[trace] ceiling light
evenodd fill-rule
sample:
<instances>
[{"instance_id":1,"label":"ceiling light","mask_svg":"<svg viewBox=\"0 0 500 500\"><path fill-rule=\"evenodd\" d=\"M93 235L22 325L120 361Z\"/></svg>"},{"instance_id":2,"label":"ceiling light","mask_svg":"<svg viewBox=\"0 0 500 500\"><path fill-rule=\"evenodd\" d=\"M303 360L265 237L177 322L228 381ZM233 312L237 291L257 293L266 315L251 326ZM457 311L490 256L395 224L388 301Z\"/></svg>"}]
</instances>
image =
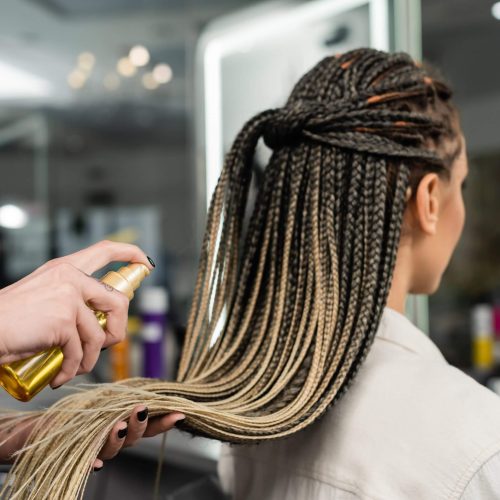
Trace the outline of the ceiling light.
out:
<instances>
[{"instance_id":1,"label":"ceiling light","mask_svg":"<svg viewBox=\"0 0 500 500\"><path fill-rule=\"evenodd\" d=\"M82 52L78 57L78 65L82 70L86 71L90 71L93 67L95 63L95 56L90 52Z\"/></svg>"},{"instance_id":2,"label":"ceiling light","mask_svg":"<svg viewBox=\"0 0 500 500\"><path fill-rule=\"evenodd\" d=\"M150 55L148 50L144 46L140 45L136 45L130 50L129 55L130 60L135 66L140 67L144 66L148 63L150 59Z\"/></svg>"},{"instance_id":3,"label":"ceiling light","mask_svg":"<svg viewBox=\"0 0 500 500\"><path fill-rule=\"evenodd\" d=\"M28 220L28 216L26 212L17 205L7 204L0 207L0 226L11 229L17 229L26 226Z\"/></svg>"},{"instance_id":4,"label":"ceiling light","mask_svg":"<svg viewBox=\"0 0 500 500\"><path fill-rule=\"evenodd\" d=\"M133 76L136 72L137 71L137 67L133 64L132 63L128 57L123 57L118 61L117 66L117 70L121 75L125 77L129 77Z\"/></svg>"},{"instance_id":5,"label":"ceiling light","mask_svg":"<svg viewBox=\"0 0 500 500\"><path fill-rule=\"evenodd\" d=\"M167 64L161 63L163 64L157 64L153 70L153 75L155 79L158 83L163 84L167 83L171 80L173 75L171 67Z\"/></svg>"},{"instance_id":6,"label":"ceiling light","mask_svg":"<svg viewBox=\"0 0 500 500\"><path fill-rule=\"evenodd\" d=\"M0 61L0 99L27 98L36 98L49 96L51 88L49 82L28 72L4 62Z\"/></svg>"},{"instance_id":7,"label":"ceiling light","mask_svg":"<svg viewBox=\"0 0 500 500\"><path fill-rule=\"evenodd\" d=\"M142 78L142 82L144 87L149 90L153 90L157 88L158 87L158 83L154 77L152 73L149 72L144 74Z\"/></svg>"},{"instance_id":8,"label":"ceiling light","mask_svg":"<svg viewBox=\"0 0 500 500\"><path fill-rule=\"evenodd\" d=\"M75 70L71 72L68 76L67 81L69 86L74 89L80 89L85 85L87 77L85 73L79 69L75 69Z\"/></svg>"}]
</instances>

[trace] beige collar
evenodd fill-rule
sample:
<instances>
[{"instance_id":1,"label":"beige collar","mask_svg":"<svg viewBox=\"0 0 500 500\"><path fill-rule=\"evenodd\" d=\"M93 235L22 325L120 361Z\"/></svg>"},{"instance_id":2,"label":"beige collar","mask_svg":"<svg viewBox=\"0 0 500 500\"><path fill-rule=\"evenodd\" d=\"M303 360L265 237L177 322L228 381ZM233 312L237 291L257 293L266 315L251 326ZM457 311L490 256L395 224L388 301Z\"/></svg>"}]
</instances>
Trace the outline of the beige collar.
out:
<instances>
[{"instance_id":1,"label":"beige collar","mask_svg":"<svg viewBox=\"0 0 500 500\"><path fill-rule=\"evenodd\" d=\"M410 321L407 317L389 307L385 307L376 337L378 339L396 344L425 358L445 361L444 357L438 348L428 336L414 325Z\"/></svg>"}]
</instances>

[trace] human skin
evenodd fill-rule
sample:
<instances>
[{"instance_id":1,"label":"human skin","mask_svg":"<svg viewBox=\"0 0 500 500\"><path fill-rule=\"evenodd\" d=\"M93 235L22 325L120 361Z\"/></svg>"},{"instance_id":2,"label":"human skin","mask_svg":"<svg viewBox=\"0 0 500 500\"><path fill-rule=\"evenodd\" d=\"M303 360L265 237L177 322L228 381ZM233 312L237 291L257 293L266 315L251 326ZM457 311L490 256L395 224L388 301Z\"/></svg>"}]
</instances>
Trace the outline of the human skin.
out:
<instances>
[{"instance_id":1,"label":"human skin","mask_svg":"<svg viewBox=\"0 0 500 500\"><path fill-rule=\"evenodd\" d=\"M462 136L462 147L459 155L451 167L449 179L434 173L426 174L419 183L415 193L407 192L408 203L404 214L402 235L398 250L387 306L403 314L405 310L405 304L408 294L433 294L438 288L443 274L446 269L463 230L465 219L465 209L462 192L468 169L465 141Z\"/></svg>"},{"instance_id":2,"label":"human skin","mask_svg":"<svg viewBox=\"0 0 500 500\"><path fill-rule=\"evenodd\" d=\"M153 267L144 252L134 245L102 241L78 252L48 262L23 279L0 291L0 364L24 358L53 346L59 346L63 349L64 360L61 370L51 383L54 388L67 382L77 375L91 371L97 361L102 348L120 342L126 335L128 300L126 296L105 286L89 275L113 261L138 262L145 264L149 269ZM106 442L93 466L97 469L103 467L103 461L114 457L123 447L132 446L141 438L152 436L169 430L185 415L175 412L162 417L149 419L145 405L135 407L129 420L118 422L111 431ZM32 428L34 421L15 429L10 436L0 447L0 462L10 462L13 453L22 448ZM106 312L107 317L106 330L101 329L90 307ZM0 436L1 441L9 436Z\"/></svg>"},{"instance_id":3,"label":"human skin","mask_svg":"<svg viewBox=\"0 0 500 500\"><path fill-rule=\"evenodd\" d=\"M100 470L103 466L105 461L113 458L118 454L121 449L135 445L140 438L151 437L166 432L172 429L177 421L181 420L186 417L181 413L173 412L164 416L149 419L147 416L142 422L137 416L147 408L143 405L139 405L134 408L128 421L121 421L115 424L108 436L107 440L93 464L94 470ZM34 422L29 423L13 431L11 436L0 446L0 463L8 463L13 461L12 454L22 448L32 429ZM121 432L126 429L127 431L125 436L121 437ZM8 436L0 436L0 441L4 440Z\"/></svg>"},{"instance_id":4,"label":"human skin","mask_svg":"<svg viewBox=\"0 0 500 500\"><path fill-rule=\"evenodd\" d=\"M113 261L140 262L153 269L146 256L137 246L103 241L76 253L49 261L26 277L0 291L0 363L6 363L25 358L36 353L55 346L60 346L65 357L60 371L51 382L52 387L60 386L78 374L87 373L93 368L103 347L107 347L124 339L126 332L128 306L129 302L125 295L115 291L90 276L94 272ZM102 330L91 308L105 312L107 317L106 329Z\"/></svg>"}]
</instances>

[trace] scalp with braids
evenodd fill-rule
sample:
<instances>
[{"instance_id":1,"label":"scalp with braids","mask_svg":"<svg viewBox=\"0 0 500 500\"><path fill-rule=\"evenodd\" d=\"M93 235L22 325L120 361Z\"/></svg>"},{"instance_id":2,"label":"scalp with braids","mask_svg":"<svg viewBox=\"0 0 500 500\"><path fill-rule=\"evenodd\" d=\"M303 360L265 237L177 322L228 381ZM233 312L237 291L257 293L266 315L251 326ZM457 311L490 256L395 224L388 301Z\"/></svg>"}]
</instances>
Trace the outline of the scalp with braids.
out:
<instances>
[{"instance_id":1,"label":"scalp with braids","mask_svg":"<svg viewBox=\"0 0 500 500\"><path fill-rule=\"evenodd\" d=\"M322 60L298 82L284 108L264 111L247 122L237 136L227 157L210 205L195 289L176 383L146 379L130 379L117 384L107 384L66 397L40 416L37 423L13 470L11 498L72 498L81 495L92 464L114 423L129 416L133 405L145 403L153 417L175 410L187 415L181 427L192 433L235 443L251 443L290 435L313 423L348 390L372 345L388 295L399 242L407 192L429 170L446 176L457 153L460 133L448 86L435 80L406 54L388 54L366 48ZM246 231L243 224L255 147L261 137L272 150ZM4 418L4 429L33 415Z\"/></svg>"}]
</instances>

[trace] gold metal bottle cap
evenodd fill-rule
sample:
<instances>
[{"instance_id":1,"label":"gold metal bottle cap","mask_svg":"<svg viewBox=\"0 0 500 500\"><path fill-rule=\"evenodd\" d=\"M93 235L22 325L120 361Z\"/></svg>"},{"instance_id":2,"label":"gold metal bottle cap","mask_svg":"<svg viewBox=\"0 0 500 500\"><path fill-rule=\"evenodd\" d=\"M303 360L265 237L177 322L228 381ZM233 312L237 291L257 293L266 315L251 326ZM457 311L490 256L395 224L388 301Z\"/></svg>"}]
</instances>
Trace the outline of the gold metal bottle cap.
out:
<instances>
[{"instance_id":1,"label":"gold metal bottle cap","mask_svg":"<svg viewBox=\"0 0 500 500\"><path fill-rule=\"evenodd\" d=\"M109 271L101 280L102 282L107 284L126 295L130 301L134 297L134 292L140 285L144 278L150 274L149 269L144 264L138 263L133 263L120 268L118 271Z\"/></svg>"}]
</instances>

